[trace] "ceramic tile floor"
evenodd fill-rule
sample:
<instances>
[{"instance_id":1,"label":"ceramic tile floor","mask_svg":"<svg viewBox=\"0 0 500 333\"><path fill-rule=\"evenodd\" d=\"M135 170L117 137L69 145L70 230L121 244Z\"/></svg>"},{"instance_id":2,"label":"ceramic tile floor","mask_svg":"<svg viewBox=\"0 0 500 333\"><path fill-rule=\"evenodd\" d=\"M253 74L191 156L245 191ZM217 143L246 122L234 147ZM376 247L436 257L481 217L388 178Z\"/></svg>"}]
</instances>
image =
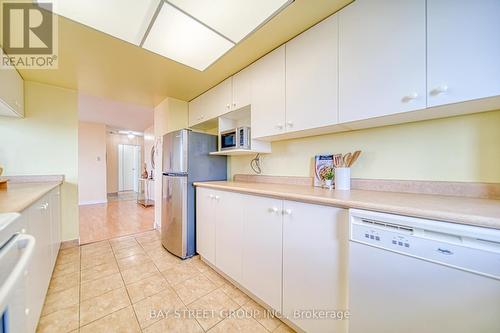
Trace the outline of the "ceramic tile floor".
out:
<instances>
[{"instance_id":1,"label":"ceramic tile floor","mask_svg":"<svg viewBox=\"0 0 500 333\"><path fill-rule=\"evenodd\" d=\"M158 232L150 231L143 233L94 243L60 251L38 327L37 332L42 333L88 333L183 332L249 332L253 333L266 332L294 332L281 321L266 314L263 308L209 267L197 257L183 261L168 253L161 245Z\"/></svg>"}]
</instances>

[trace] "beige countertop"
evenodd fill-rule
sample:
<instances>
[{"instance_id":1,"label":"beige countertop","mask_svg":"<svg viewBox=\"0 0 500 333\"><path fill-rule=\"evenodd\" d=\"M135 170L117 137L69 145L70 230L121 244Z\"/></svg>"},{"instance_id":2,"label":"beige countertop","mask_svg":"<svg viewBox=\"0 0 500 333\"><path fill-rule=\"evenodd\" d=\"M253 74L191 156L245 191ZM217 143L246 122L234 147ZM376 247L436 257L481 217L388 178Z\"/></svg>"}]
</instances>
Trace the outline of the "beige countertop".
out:
<instances>
[{"instance_id":1,"label":"beige countertop","mask_svg":"<svg viewBox=\"0 0 500 333\"><path fill-rule=\"evenodd\" d=\"M61 184L63 181L49 181L45 182L33 182L9 183L7 189L0 189L0 213L16 212L20 212L27 208L50 191Z\"/></svg>"},{"instance_id":2,"label":"beige countertop","mask_svg":"<svg viewBox=\"0 0 500 333\"><path fill-rule=\"evenodd\" d=\"M478 199L448 196L431 195L389 192L358 190L343 191L335 190L331 191L326 189L299 185L288 185L264 183L218 181L216 182L195 182L195 186L266 196L290 200L347 208L354 208L423 218L442 221L500 229L500 200Z\"/></svg>"}]
</instances>

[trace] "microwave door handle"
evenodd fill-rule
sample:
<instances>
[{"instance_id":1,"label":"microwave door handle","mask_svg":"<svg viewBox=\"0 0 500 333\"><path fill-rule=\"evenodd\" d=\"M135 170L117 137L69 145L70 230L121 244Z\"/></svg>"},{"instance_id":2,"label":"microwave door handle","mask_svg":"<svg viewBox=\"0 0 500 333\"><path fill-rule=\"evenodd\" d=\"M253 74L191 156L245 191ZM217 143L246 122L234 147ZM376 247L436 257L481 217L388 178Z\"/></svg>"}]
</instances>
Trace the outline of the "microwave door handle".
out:
<instances>
[{"instance_id":1,"label":"microwave door handle","mask_svg":"<svg viewBox=\"0 0 500 333\"><path fill-rule=\"evenodd\" d=\"M2 259L6 253L16 246L19 248L24 248L23 252L20 258L17 262L13 270L12 270L0 289L0 304L5 304L7 298L11 290L19 279L23 274L33 253L34 247L36 242L34 237L30 235L24 234L19 234L13 238L7 246L3 248L0 254L0 266Z\"/></svg>"}]
</instances>

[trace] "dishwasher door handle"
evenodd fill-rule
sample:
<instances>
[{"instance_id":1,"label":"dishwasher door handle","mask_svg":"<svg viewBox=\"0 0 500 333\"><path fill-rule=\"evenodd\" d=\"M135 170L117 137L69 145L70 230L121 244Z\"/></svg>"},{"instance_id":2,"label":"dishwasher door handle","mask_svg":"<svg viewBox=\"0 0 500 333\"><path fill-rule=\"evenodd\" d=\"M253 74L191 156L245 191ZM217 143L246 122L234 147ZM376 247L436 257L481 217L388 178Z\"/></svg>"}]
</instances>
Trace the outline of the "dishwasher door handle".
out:
<instances>
[{"instance_id":1,"label":"dishwasher door handle","mask_svg":"<svg viewBox=\"0 0 500 333\"><path fill-rule=\"evenodd\" d=\"M9 275L0 288L0 304L4 304L8 296L12 289L15 285L19 278L23 278L24 274L23 274L33 253L34 247L36 242L34 237L30 235L26 234L18 234L13 237L9 243L4 247L0 253L0 266L1 264L1 260L5 255L9 251L16 247L24 249L22 254Z\"/></svg>"}]
</instances>

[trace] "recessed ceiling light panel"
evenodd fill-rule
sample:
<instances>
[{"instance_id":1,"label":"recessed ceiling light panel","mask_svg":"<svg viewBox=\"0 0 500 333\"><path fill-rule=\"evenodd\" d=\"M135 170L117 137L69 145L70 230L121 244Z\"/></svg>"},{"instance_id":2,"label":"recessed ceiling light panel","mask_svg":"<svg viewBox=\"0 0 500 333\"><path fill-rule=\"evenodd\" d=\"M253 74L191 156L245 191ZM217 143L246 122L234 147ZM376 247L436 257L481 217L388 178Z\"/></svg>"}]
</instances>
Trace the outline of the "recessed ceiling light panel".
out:
<instances>
[{"instance_id":1,"label":"recessed ceiling light panel","mask_svg":"<svg viewBox=\"0 0 500 333\"><path fill-rule=\"evenodd\" d=\"M202 71L235 45L233 43L212 30L176 8L167 3L164 3L157 16L144 42L143 47L151 51L186 65Z\"/></svg>"},{"instance_id":2,"label":"recessed ceiling light panel","mask_svg":"<svg viewBox=\"0 0 500 333\"><path fill-rule=\"evenodd\" d=\"M287 0L248 0L244 1L228 0L213 0L209 1L191 0L166 0L180 9L228 38L234 42L237 43L247 36L274 15L291 3L293 1Z\"/></svg>"},{"instance_id":3,"label":"recessed ceiling light panel","mask_svg":"<svg viewBox=\"0 0 500 333\"><path fill-rule=\"evenodd\" d=\"M54 13L91 27L95 29L139 46L143 38L158 6L161 0L52 0ZM43 7L43 3L39 4Z\"/></svg>"}]
</instances>

